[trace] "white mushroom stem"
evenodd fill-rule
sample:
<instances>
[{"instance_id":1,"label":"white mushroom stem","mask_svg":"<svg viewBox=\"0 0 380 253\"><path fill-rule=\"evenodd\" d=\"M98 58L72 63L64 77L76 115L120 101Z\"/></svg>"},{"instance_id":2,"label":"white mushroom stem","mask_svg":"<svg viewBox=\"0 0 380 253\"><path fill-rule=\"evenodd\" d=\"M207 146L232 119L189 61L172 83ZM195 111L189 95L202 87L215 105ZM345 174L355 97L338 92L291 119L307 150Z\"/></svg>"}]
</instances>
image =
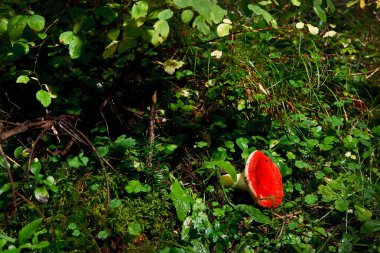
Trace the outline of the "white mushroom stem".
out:
<instances>
[{"instance_id":1,"label":"white mushroom stem","mask_svg":"<svg viewBox=\"0 0 380 253\"><path fill-rule=\"evenodd\" d=\"M225 187L231 187L231 186L242 191L249 191L249 188L245 180L245 173L243 172L238 174L237 173L237 178L236 183L233 179L229 174L222 175L220 179L220 183Z\"/></svg>"}]
</instances>

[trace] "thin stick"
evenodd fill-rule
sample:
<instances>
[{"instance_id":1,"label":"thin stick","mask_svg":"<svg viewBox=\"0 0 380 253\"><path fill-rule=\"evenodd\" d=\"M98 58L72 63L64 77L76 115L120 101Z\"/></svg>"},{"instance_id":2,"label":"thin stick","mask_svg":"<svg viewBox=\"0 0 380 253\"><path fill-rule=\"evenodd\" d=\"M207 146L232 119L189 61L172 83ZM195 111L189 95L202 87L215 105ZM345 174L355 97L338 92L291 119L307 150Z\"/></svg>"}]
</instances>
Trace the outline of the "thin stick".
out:
<instances>
[{"instance_id":1,"label":"thin stick","mask_svg":"<svg viewBox=\"0 0 380 253\"><path fill-rule=\"evenodd\" d=\"M0 143L0 154L4 162L5 166L7 169L7 171L11 187L12 192L13 202L14 211L17 210L17 206L16 193L13 178L11 171L10 165L6 156Z\"/></svg>"},{"instance_id":2,"label":"thin stick","mask_svg":"<svg viewBox=\"0 0 380 253\"><path fill-rule=\"evenodd\" d=\"M147 159L147 165L151 170L152 168L152 164L153 152L152 147L154 142L155 134L154 130L155 122L156 107L157 99L157 90L154 90L152 96L152 103L150 109L149 120L148 131L149 149L150 149L149 152Z\"/></svg>"}]
</instances>

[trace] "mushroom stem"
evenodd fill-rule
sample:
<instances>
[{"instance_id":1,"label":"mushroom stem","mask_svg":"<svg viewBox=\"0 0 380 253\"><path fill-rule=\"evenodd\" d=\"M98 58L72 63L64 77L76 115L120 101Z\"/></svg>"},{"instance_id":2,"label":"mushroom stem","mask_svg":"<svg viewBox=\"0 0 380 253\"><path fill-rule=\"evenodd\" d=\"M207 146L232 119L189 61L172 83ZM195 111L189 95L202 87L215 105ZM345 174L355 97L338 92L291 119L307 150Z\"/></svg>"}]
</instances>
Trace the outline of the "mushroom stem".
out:
<instances>
[{"instance_id":1,"label":"mushroom stem","mask_svg":"<svg viewBox=\"0 0 380 253\"><path fill-rule=\"evenodd\" d=\"M245 174L244 171L241 173L237 174L237 178L236 183L233 179L229 174L222 175L220 179L220 183L225 187L231 187L231 186L242 191L244 191L248 192L249 190L248 186L244 178L245 178Z\"/></svg>"}]
</instances>

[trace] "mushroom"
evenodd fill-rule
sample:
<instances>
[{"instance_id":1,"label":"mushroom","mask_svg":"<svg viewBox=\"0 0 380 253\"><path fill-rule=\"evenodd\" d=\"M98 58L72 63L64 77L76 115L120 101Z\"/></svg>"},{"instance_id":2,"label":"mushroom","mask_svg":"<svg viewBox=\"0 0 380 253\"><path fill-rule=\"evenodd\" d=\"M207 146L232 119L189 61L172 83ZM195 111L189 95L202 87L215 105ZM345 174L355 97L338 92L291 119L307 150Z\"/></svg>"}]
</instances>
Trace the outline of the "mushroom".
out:
<instances>
[{"instance_id":1,"label":"mushroom","mask_svg":"<svg viewBox=\"0 0 380 253\"><path fill-rule=\"evenodd\" d=\"M282 177L278 168L274 162L261 151L257 150L250 154L250 155L245 166L245 170L241 173L237 175L236 183L229 174L222 175L220 179L221 184L227 187L232 186L240 190L247 191L249 192L256 203L265 208L276 208L281 204L283 197Z\"/></svg>"}]
</instances>

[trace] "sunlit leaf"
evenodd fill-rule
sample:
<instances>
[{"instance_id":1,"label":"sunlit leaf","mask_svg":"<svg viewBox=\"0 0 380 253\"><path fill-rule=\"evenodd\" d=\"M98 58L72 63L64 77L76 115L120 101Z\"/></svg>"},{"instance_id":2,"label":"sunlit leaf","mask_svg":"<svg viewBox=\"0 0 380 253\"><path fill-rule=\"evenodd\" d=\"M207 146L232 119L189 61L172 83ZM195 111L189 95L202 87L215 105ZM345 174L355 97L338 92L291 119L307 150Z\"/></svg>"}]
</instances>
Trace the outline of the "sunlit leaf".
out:
<instances>
[{"instance_id":1,"label":"sunlit leaf","mask_svg":"<svg viewBox=\"0 0 380 253\"><path fill-rule=\"evenodd\" d=\"M308 29L311 34L316 35L319 33L319 28L317 27L312 26L314 25L308 24L307 24Z\"/></svg>"},{"instance_id":2,"label":"sunlit leaf","mask_svg":"<svg viewBox=\"0 0 380 253\"><path fill-rule=\"evenodd\" d=\"M21 244L22 244L34 234L40 226L42 222L42 218L40 218L38 219L33 221L28 224L22 228L19 232L18 239L20 243Z\"/></svg>"},{"instance_id":3,"label":"sunlit leaf","mask_svg":"<svg viewBox=\"0 0 380 253\"><path fill-rule=\"evenodd\" d=\"M102 55L103 59L108 59L110 57L116 52L118 45L119 42L117 41L112 41L105 49Z\"/></svg>"},{"instance_id":4,"label":"sunlit leaf","mask_svg":"<svg viewBox=\"0 0 380 253\"><path fill-rule=\"evenodd\" d=\"M167 60L162 64L164 71L171 75L174 74L175 70L181 68L184 64L184 62L183 61L179 61L171 59Z\"/></svg>"},{"instance_id":5,"label":"sunlit leaf","mask_svg":"<svg viewBox=\"0 0 380 253\"><path fill-rule=\"evenodd\" d=\"M313 8L315 12L321 20L322 22L326 22L327 21L327 17L325 12L322 8L320 4L320 1L318 0L314 0L313 3Z\"/></svg>"},{"instance_id":6,"label":"sunlit leaf","mask_svg":"<svg viewBox=\"0 0 380 253\"><path fill-rule=\"evenodd\" d=\"M15 40L19 38L22 34L25 27L27 23L27 16L22 15L18 15L9 20L9 21L7 25L7 28L9 36L11 40Z\"/></svg>"},{"instance_id":7,"label":"sunlit leaf","mask_svg":"<svg viewBox=\"0 0 380 253\"><path fill-rule=\"evenodd\" d=\"M291 0L292 4L296 6L300 6L301 4L302 3L298 0Z\"/></svg>"},{"instance_id":8,"label":"sunlit leaf","mask_svg":"<svg viewBox=\"0 0 380 253\"><path fill-rule=\"evenodd\" d=\"M213 50L215 51L211 52L211 56L212 56L218 59L221 58L223 53L221 52L223 51L217 50Z\"/></svg>"},{"instance_id":9,"label":"sunlit leaf","mask_svg":"<svg viewBox=\"0 0 380 253\"><path fill-rule=\"evenodd\" d=\"M171 186L170 189L171 190L170 194L170 198L173 202L176 209L177 214L178 218L180 221L184 221L191 208L193 201L192 199L182 187L178 181L177 179Z\"/></svg>"},{"instance_id":10,"label":"sunlit leaf","mask_svg":"<svg viewBox=\"0 0 380 253\"><path fill-rule=\"evenodd\" d=\"M1 34L7 31L7 27L8 21L6 18L0 18L0 34Z\"/></svg>"},{"instance_id":11,"label":"sunlit leaf","mask_svg":"<svg viewBox=\"0 0 380 253\"><path fill-rule=\"evenodd\" d=\"M332 30L327 32L323 35L323 38L330 37L332 37L336 35L338 33L336 31Z\"/></svg>"},{"instance_id":12,"label":"sunlit leaf","mask_svg":"<svg viewBox=\"0 0 380 253\"><path fill-rule=\"evenodd\" d=\"M49 199L49 194L46 188L44 187L39 187L34 190L34 195L38 202L43 203L47 203Z\"/></svg>"},{"instance_id":13,"label":"sunlit leaf","mask_svg":"<svg viewBox=\"0 0 380 253\"><path fill-rule=\"evenodd\" d=\"M193 11L189 10L186 10L182 12L181 17L182 22L186 24L190 22L192 19L194 15Z\"/></svg>"},{"instance_id":14,"label":"sunlit leaf","mask_svg":"<svg viewBox=\"0 0 380 253\"><path fill-rule=\"evenodd\" d=\"M22 75L18 77L16 81L16 83L23 83L25 84L29 82L30 81L29 77L25 75Z\"/></svg>"},{"instance_id":15,"label":"sunlit leaf","mask_svg":"<svg viewBox=\"0 0 380 253\"><path fill-rule=\"evenodd\" d=\"M298 22L297 24L296 22L296 27L297 29L301 29L305 27L303 26L306 25L302 22Z\"/></svg>"},{"instance_id":16,"label":"sunlit leaf","mask_svg":"<svg viewBox=\"0 0 380 253\"><path fill-rule=\"evenodd\" d=\"M27 22L28 26L35 31L39 32L39 31L43 30L43 29L45 25L45 18L42 16L38 15L34 14L36 15L29 16Z\"/></svg>"},{"instance_id":17,"label":"sunlit leaf","mask_svg":"<svg viewBox=\"0 0 380 253\"><path fill-rule=\"evenodd\" d=\"M149 8L148 2L144 1L137 1L133 6L131 12L132 18L135 19L135 20L146 16L148 12L148 8Z\"/></svg>"},{"instance_id":18,"label":"sunlit leaf","mask_svg":"<svg viewBox=\"0 0 380 253\"><path fill-rule=\"evenodd\" d=\"M229 24L221 23L223 24L219 24L217 28L217 33L219 37L223 37L228 35L229 34L229 30L230 30L232 26Z\"/></svg>"},{"instance_id":19,"label":"sunlit leaf","mask_svg":"<svg viewBox=\"0 0 380 253\"><path fill-rule=\"evenodd\" d=\"M170 19L173 15L173 11L169 9L166 9L162 11L158 14L158 19L162 20L166 20Z\"/></svg>"},{"instance_id":20,"label":"sunlit leaf","mask_svg":"<svg viewBox=\"0 0 380 253\"><path fill-rule=\"evenodd\" d=\"M40 102L44 107L48 107L50 105L51 101L51 97L50 95L47 91L43 90L39 90L36 94L36 97L39 102L40 100Z\"/></svg>"}]
</instances>

